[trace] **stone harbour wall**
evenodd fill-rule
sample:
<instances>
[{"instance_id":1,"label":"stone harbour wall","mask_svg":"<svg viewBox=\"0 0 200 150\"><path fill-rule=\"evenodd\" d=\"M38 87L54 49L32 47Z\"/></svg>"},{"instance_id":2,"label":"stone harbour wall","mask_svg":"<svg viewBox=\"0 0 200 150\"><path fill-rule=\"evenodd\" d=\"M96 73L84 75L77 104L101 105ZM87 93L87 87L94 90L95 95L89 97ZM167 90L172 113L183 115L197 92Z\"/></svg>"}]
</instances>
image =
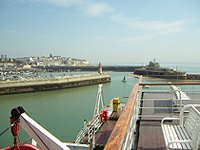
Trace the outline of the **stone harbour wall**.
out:
<instances>
[{"instance_id":1,"label":"stone harbour wall","mask_svg":"<svg viewBox=\"0 0 200 150\"><path fill-rule=\"evenodd\" d=\"M102 74L92 74L84 75L68 76L60 77L37 79L38 80L19 81L7 81L1 82L0 87L0 95L11 94L23 93L28 92L34 92L41 91L56 90L66 88L78 87L83 86L97 84L109 82L111 81L111 78L109 73L106 73Z\"/></svg>"}]
</instances>

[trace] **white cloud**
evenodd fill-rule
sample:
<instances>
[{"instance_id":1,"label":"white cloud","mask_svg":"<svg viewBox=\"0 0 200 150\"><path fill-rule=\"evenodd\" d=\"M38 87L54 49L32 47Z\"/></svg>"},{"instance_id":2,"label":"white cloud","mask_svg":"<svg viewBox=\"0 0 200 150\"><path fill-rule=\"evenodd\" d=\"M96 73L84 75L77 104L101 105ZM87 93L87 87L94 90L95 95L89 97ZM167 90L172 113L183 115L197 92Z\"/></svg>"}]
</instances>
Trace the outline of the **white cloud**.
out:
<instances>
[{"instance_id":1,"label":"white cloud","mask_svg":"<svg viewBox=\"0 0 200 150\"><path fill-rule=\"evenodd\" d=\"M111 16L111 19L117 22L125 25L131 28L141 29L149 31L151 31L162 34L173 33L180 32L185 30L184 26L186 22L184 21L165 22L159 21L143 21L138 18L131 18L121 15L115 15Z\"/></svg>"},{"instance_id":2,"label":"white cloud","mask_svg":"<svg viewBox=\"0 0 200 150\"><path fill-rule=\"evenodd\" d=\"M105 14L113 11L113 8L106 3L104 2L98 2L90 0L26 0L28 1L38 3L47 3L49 4L58 6L63 7L75 7L82 11L81 12L81 13L86 15L90 17L97 17L101 16ZM20 1L26 1L24 0L17 0Z\"/></svg>"},{"instance_id":3,"label":"white cloud","mask_svg":"<svg viewBox=\"0 0 200 150\"><path fill-rule=\"evenodd\" d=\"M143 31L149 31L158 34L165 34L181 32L185 30L184 24L185 26L186 22L182 20L181 20L169 22L165 22L157 20L153 21L144 21L139 18L135 17L135 18L128 17L124 15L118 14L114 11L114 8L104 1L86 0L17 0L20 1L28 1L38 3L47 3L58 6L63 7L75 7L80 13L90 17L100 17L105 15L109 16L112 20L121 24L123 24L130 28L135 29L139 29Z\"/></svg>"},{"instance_id":4,"label":"white cloud","mask_svg":"<svg viewBox=\"0 0 200 150\"><path fill-rule=\"evenodd\" d=\"M65 7L69 7L68 6L80 4L83 0L19 0L17 1L22 1L27 2L28 1L34 3L48 3L54 5Z\"/></svg>"},{"instance_id":5,"label":"white cloud","mask_svg":"<svg viewBox=\"0 0 200 150\"><path fill-rule=\"evenodd\" d=\"M43 0L50 3L56 5L64 7L74 6L78 6L81 5L84 1L85 0Z\"/></svg>"},{"instance_id":6,"label":"white cloud","mask_svg":"<svg viewBox=\"0 0 200 150\"><path fill-rule=\"evenodd\" d=\"M88 3L85 8L84 11L85 9L85 14L91 17L95 17L102 16L102 15L113 11L113 10L108 4L101 2L96 3L92 2L94 3Z\"/></svg>"}]
</instances>

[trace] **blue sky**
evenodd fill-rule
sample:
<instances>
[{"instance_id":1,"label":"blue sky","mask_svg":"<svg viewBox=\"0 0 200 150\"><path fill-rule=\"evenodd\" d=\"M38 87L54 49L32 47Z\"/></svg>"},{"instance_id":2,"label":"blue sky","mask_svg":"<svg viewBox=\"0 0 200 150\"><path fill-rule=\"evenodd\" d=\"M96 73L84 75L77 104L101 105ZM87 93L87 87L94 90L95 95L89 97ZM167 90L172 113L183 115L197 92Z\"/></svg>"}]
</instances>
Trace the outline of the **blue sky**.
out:
<instances>
[{"instance_id":1,"label":"blue sky","mask_svg":"<svg viewBox=\"0 0 200 150\"><path fill-rule=\"evenodd\" d=\"M82 58L94 63L102 62L104 64L123 64L146 63L151 60L155 59L162 63L199 63L200 49L200 0L119 0L42 0L0 0L0 54L7 54L8 57L33 56L48 56L49 54L58 55L69 57Z\"/></svg>"}]
</instances>

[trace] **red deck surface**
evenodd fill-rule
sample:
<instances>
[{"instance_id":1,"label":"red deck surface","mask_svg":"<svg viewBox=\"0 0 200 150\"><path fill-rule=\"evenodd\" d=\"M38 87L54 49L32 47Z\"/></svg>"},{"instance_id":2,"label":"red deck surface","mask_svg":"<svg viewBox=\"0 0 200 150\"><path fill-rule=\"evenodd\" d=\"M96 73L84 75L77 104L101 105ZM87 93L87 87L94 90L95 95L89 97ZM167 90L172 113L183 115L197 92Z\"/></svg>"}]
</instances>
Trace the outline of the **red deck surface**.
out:
<instances>
[{"instance_id":1,"label":"red deck surface","mask_svg":"<svg viewBox=\"0 0 200 150\"><path fill-rule=\"evenodd\" d=\"M104 124L98 133L96 137L96 144L98 145L102 145L104 146L106 144L109 137L116 123L116 121L113 121L109 120L108 122L104 123Z\"/></svg>"},{"instance_id":2,"label":"red deck surface","mask_svg":"<svg viewBox=\"0 0 200 150\"><path fill-rule=\"evenodd\" d=\"M105 145L107 142L110 136L110 135L114 128L116 124L117 120L119 117L121 113L121 111L117 112L113 112L110 117L110 120L109 120L103 124L103 125L100 129L97 135L96 136L96 145L105 146Z\"/></svg>"}]
</instances>

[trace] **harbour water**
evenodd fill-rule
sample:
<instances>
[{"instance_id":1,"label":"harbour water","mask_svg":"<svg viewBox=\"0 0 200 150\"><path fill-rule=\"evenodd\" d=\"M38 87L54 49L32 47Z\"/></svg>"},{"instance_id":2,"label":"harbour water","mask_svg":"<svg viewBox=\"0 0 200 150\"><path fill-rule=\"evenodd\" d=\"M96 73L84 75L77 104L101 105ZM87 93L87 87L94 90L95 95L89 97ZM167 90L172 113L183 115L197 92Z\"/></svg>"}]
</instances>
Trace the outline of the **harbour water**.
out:
<instances>
[{"instance_id":1,"label":"harbour water","mask_svg":"<svg viewBox=\"0 0 200 150\"><path fill-rule=\"evenodd\" d=\"M76 135L83 125L83 120L86 119L88 120L92 118L94 106L96 101L96 96L98 85L93 85L91 86L87 86L75 88L66 89L50 91L42 92L27 93L23 94L9 95L0 96L0 131L4 130L9 126L9 122L10 112L12 108L19 106L23 106L27 113L34 119L62 141L71 142L73 141ZM103 85L103 95L105 102L105 104L109 104L110 100L115 97L120 97L129 96L133 86L138 80L132 77L127 77L127 83L121 82L123 77L129 74L128 72L111 72L111 82ZM12 145L12 136L10 130L9 130L0 137L0 148L10 145ZM19 137L21 143L29 137L25 135L21 128Z\"/></svg>"},{"instance_id":2,"label":"harbour water","mask_svg":"<svg viewBox=\"0 0 200 150\"><path fill-rule=\"evenodd\" d=\"M10 113L11 109L17 106L23 106L27 113L34 119L62 141L68 142L72 142L80 129L82 128L84 119L91 120L96 99L96 95L98 87L98 85L91 85L82 87L58 90L42 92L27 93L23 94L9 95L0 96L0 133L10 125L9 121ZM120 97L129 96L133 86L138 80L132 77L127 77L127 82L121 82L124 76L128 75L131 72L111 72L111 82L103 85L103 96L106 104L108 104L112 98L116 97ZM200 73L200 65L196 64L190 64L186 65L178 65L178 69L188 72L193 73ZM10 130L9 130L0 137L0 148L10 145L12 145L12 136ZM21 129L19 135L20 142L23 142L28 137ZM165 65L171 67L176 67L176 65Z\"/></svg>"}]
</instances>

